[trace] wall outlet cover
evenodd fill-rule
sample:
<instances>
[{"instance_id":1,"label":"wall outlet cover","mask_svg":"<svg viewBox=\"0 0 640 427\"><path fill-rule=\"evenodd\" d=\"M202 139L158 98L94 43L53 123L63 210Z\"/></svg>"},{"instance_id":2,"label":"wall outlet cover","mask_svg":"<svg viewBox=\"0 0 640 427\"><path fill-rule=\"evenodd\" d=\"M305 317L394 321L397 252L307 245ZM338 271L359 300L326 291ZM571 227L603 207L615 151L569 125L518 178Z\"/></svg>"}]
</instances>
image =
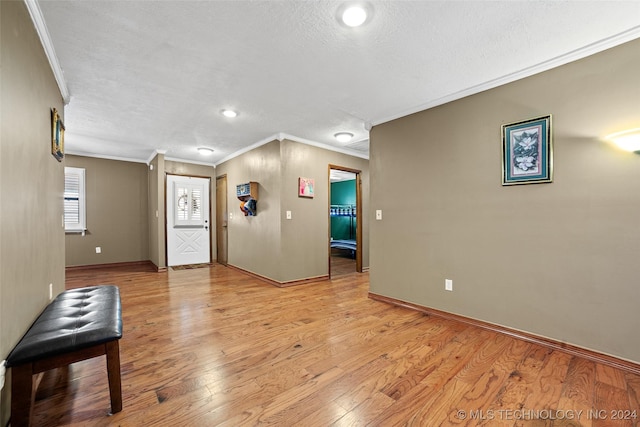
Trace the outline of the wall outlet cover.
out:
<instances>
[{"instance_id":1,"label":"wall outlet cover","mask_svg":"<svg viewBox=\"0 0 640 427\"><path fill-rule=\"evenodd\" d=\"M5 377L6 368L5 367L6 361L4 360L0 362L0 391L4 387Z\"/></svg>"}]
</instances>

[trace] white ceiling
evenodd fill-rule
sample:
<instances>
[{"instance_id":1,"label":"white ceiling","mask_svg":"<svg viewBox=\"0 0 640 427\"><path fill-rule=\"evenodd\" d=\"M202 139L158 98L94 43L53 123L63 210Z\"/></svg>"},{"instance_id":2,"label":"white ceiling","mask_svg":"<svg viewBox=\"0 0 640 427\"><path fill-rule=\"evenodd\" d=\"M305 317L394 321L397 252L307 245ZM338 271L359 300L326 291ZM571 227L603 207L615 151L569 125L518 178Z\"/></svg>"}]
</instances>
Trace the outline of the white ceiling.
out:
<instances>
[{"instance_id":1,"label":"white ceiling","mask_svg":"<svg viewBox=\"0 0 640 427\"><path fill-rule=\"evenodd\" d=\"M355 180L356 178L356 174L354 173L341 170L334 169L330 169L330 175L329 173L330 181L331 183L344 181L351 180Z\"/></svg>"},{"instance_id":2,"label":"white ceiling","mask_svg":"<svg viewBox=\"0 0 640 427\"><path fill-rule=\"evenodd\" d=\"M26 1L31 11L40 9L70 96L65 115L67 153L148 162L158 151L173 159L213 164L278 137L334 148L364 157L368 156L368 129L374 125L548 69L640 36L640 1L371 1L365 4L371 13L364 26L351 29L338 21L338 15L347 2L286 0L274 1ZM352 144L339 144L332 135L342 130L355 134ZM224 107L239 110L239 116L230 120L219 113ZM214 148L214 155L205 158L195 150L199 145Z\"/></svg>"}]
</instances>

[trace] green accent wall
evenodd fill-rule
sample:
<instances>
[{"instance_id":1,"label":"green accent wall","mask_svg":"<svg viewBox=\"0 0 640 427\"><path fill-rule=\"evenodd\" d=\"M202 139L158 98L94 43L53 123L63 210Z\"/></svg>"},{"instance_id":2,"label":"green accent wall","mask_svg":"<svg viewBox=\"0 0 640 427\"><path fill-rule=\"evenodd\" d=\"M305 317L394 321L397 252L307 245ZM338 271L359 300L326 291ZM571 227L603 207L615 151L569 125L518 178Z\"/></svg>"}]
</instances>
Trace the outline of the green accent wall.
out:
<instances>
[{"instance_id":1,"label":"green accent wall","mask_svg":"<svg viewBox=\"0 0 640 427\"><path fill-rule=\"evenodd\" d=\"M356 189L355 180L335 182L331 184L331 205L356 205ZM333 215L331 217L331 237L334 239L350 239L355 240L356 234L356 217Z\"/></svg>"}]
</instances>

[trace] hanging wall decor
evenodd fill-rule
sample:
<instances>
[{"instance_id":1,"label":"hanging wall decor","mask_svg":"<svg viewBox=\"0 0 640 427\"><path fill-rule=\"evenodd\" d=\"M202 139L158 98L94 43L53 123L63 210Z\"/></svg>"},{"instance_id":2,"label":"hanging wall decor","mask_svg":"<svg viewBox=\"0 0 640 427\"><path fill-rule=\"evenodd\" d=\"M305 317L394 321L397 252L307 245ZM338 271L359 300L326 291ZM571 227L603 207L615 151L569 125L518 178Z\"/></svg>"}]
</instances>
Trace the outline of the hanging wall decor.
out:
<instances>
[{"instance_id":1,"label":"hanging wall decor","mask_svg":"<svg viewBox=\"0 0 640 427\"><path fill-rule=\"evenodd\" d=\"M236 193L237 197L240 201L240 209L245 216L256 216L257 214L258 186L258 182L247 182L247 183L236 185Z\"/></svg>"},{"instance_id":2,"label":"hanging wall decor","mask_svg":"<svg viewBox=\"0 0 640 427\"><path fill-rule=\"evenodd\" d=\"M314 179L301 177L300 176L298 184L299 191L298 192L298 196L301 197L314 198Z\"/></svg>"},{"instance_id":3,"label":"hanging wall decor","mask_svg":"<svg viewBox=\"0 0 640 427\"><path fill-rule=\"evenodd\" d=\"M551 183L553 178L553 149L551 133L551 115L546 116L502 126L502 186L510 185L538 183Z\"/></svg>"},{"instance_id":4,"label":"hanging wall decor","mask_svg":"<svg viewBox=\"0 0 640 427\"><path fill-rule=\"evenodd\" d=\"M63 123L56 109L52 107L51 112L52 131L51 150L52 154L60 163L64 156L64 136L65 128Z\"/></svg>"}]
</instances>

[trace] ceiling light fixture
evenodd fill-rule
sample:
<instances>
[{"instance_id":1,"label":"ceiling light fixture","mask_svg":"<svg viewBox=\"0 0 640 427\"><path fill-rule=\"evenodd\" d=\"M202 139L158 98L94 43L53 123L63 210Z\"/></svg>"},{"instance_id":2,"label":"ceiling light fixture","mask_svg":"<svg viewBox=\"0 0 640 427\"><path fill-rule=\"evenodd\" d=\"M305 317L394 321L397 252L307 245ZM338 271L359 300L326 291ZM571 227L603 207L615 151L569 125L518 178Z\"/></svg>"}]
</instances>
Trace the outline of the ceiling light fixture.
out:
<instances>
[{"instance_id":1,"label":"ceiling light fixture","mask_svg":"<svg viewBox=\"0 0 640 427\"><path fill-rule=\"evenodd\" d=\"M613 141L616 145L624 150L632 152L640 152L640 128L635 128L637 129L633 129L615 133L607 136L606 139Z\"/></svg>"},{"instance_id":2,"label":"ceiling light fixture","mask_svg":"<svg viewBox=\"0 0 640 427\"><path fill-rule=\"evenodd\" d=\"M351 6L344 11L342 15L342 20L344 24L350 27L357 27L361 25L365 22L367 17L367 13L365 9L359 6Z\"/></svg>"},{"instance_id":3,"label":"ceiling light fixture","mask_svg":"<svg viewBox=\"0 0 640 427\"><path fill-rule=\"evenodd\" d=\"M351 140L354 136L354 134L353 133L345 132L339 132L334 135L334 136L338 142L345 143L351 141Z\"/></svg>"},{"instance_id":4,"label":"ceiling light fixture","mask_svg":"<svg viewBox=\"0 0 640 427\"><path fill-rule=\"evenodd\" d=\"M214 151L213 149L206 147L198 147L197 149L200 154L203 155L207 156L212 154Z\"/></svg>"},{"instance_id":5,"label":"ceiling light fixture","mask_svg":"<svg viewBox=\"0 0 640 427\"><path fill-rule=\"evenodd\" d=\"M234 118L237 117L238 113L236 111L228 109L224 109L221 113L226 117L230 118Z\"/></svg>"}]
</instances>

